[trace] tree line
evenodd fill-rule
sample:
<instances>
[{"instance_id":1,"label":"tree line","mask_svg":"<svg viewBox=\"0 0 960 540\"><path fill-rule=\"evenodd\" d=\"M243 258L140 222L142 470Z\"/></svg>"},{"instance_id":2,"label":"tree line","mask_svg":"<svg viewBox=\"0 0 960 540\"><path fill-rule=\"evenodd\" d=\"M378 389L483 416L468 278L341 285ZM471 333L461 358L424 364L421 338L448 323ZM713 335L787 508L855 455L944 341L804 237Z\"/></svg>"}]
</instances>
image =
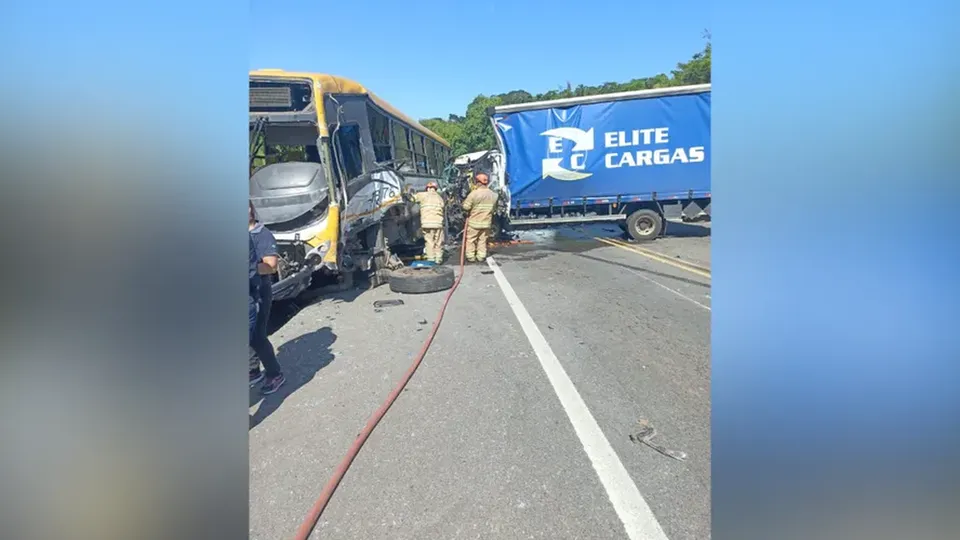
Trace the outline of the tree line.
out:
<instances>
[{"instance_id":1,"label":"tree line","mask_svg":"<svg viewBox=\"0 0 960 540\"><path fill-rule=\"evenodd\" d=\"M687 61L678 63L676 68L668 74L663 73L650 77L637 78L624 83L608 82L594 86L580 84L575 87L568 82L565 87L534 95L522 89L489 96L479 95L468 105L464 115L450 114L447 119L437 118L421 119L420 123L448 141L455 156L477 151L492 149L496 147L495 136L487 112L488 107L549 100L639 90L707 83L711 82L711 42L709 32L704 32L705 46Z\"/></svg>"}]
</instances>

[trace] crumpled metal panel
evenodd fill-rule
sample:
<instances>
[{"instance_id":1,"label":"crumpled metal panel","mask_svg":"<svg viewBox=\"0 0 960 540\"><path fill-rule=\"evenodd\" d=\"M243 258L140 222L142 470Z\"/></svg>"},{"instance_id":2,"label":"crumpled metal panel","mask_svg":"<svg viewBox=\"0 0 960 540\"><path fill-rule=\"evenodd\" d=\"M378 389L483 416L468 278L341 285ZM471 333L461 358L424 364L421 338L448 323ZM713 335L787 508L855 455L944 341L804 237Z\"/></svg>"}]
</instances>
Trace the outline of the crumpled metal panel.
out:
<instances>
[{"instance_id":1,"label":"crumpled metal panel","mask_svg":"<svg viewBox=\"0 0 960 540\"><path fill-rule=\"evenodd\" d=\"M328 189L321 164L308 162L288 162L268 165L256 171L250 178L250 196L260 221L267 225L287 222L302 216L327 199Z\"/></svg>"}]
</instances>

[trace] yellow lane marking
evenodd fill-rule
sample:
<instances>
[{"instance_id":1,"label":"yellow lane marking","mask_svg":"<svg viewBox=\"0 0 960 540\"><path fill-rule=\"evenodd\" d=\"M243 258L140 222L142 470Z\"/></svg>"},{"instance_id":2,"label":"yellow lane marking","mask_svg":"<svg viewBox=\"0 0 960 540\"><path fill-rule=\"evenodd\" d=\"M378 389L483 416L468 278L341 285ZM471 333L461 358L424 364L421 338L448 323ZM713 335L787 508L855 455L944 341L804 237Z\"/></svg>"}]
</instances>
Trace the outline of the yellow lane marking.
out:
<instances>
[{"instance_id":1,"label":"yellow lane marking","mask_svg":"<svg viewBox=\"0 0 960 540\"><path fill-rule=\"evenodd\" d=\"M711 274L709 269L685 262L679 262L665 255L618 240L596 237L595 239L603 243L639 254L649 258L695 274L711 280Z\"/></svg>"},{"instance_id":2,"label":"yellow lane marking","mask_svg":"<svg viewBox=\"0 0 960 540\"><path fill-rule=\"evenodd\" d=\"M653 250L634 244L630 243L618 238L607 238L612 242L655 256L663 257L679 264L687 266L708 273L712 272L711 271L710 267L699 265L688 261L678 260L664 253Z\"/></svg>"}]
</instances>

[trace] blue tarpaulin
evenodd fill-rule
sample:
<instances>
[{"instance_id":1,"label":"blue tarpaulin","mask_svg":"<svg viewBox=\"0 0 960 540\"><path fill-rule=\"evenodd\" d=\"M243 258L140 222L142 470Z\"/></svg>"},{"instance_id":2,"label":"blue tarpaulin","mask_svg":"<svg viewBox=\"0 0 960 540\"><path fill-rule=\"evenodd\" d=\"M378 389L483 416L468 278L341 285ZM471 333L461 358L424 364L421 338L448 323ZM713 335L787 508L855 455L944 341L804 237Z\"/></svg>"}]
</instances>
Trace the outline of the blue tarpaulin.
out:
<instances>
[{"instance_id":1,"label":"blue tarpaulin","mask_svg":"<svg viewBox=\"0 0 960 540\"><path fill-rule=\"evenodd\" d=\"M503 113L494 112L493 118L505 153L509 189L514 204L540 200L577 200L620 196L647 200L654 191L658 198L681 198L710 196L710 90L693 94L650 97Z\"/></svg>"}]
</instances>

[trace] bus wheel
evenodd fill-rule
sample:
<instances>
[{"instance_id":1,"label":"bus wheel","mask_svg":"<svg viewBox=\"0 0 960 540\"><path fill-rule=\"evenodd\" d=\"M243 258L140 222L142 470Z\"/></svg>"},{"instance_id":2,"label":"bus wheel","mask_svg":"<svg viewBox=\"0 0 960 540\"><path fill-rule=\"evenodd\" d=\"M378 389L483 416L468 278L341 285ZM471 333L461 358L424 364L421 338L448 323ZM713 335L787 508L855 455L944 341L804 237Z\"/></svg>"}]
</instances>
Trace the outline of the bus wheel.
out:
<instances>
[{"instance_id":1,"label":"bus wheel","mask_svg":"<svg viewBox=\"0 0 960 540\"><path fill-rule=\"evenodd\" d=\"M647 209L641 209L632 213L626 220L626 229L628 234L635 240L639 242L644 242L651 241L659 236L663 229L663 220L659 213L653 210Z\"/></svg>"}]
</instances>

